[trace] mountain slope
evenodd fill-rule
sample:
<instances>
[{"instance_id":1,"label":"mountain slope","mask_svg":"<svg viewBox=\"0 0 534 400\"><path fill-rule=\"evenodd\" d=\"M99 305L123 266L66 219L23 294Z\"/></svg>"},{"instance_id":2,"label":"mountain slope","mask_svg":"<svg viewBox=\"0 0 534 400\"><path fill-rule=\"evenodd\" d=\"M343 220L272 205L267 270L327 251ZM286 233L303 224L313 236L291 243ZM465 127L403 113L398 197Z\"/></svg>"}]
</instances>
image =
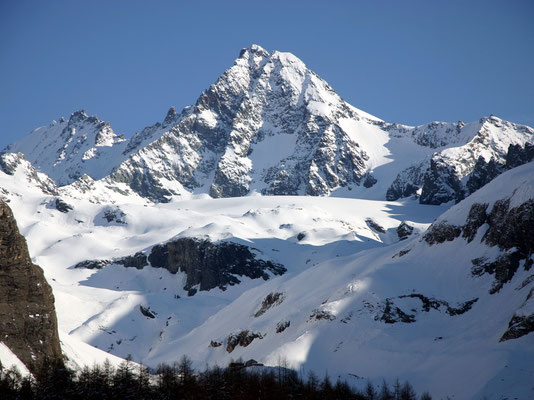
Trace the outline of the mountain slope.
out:
<instances>
[{"instance_id":1,"label":"mountain slope","mask_svg":"<svg viewBox=\"0 0 534 400\"><path fill-rule=\"evenodd\" d=\"M529 362L534 354L533 317L532 232L534 221L534 165L530 163L506 173L441 216L422 237L380 249L363 251L347 256L327 260L286 279L281 278L248 291L186 335L160 343L148 358L148 363L155 363L169 356L170 348L178 354L188 351L200 366L207 362L224 364L233 358L254 359L273 365L282 357L294 368L319 371L328 370L330 374L380 381L382 377L408 379L420 390L428 389L437 397L479 398L485 395L495 399L502 395L526 399L534 388L530 384L534 371ZM234 346L234 338L244 336L250 339ZM479 219L480 203L486 216Z\"/></svg>"},{"instance_id":2,"label":"mountain slope","mask_svg":"<svg viewBox=\"0 0 534 400\"><path fill-rule=\"evenodd\" d=\"M48 180L20 156L3 154L7 172L0 172L0 184L16 215L36 262L42 265L56 296L60 332L71 352L78 351L75 343L82 341L119 356L131 355L149 365L174 361L185 353L192 357L196 366L203 368L206 362L222 364L241 357L275 365L282 356L297 369L345 377L355 384L407 378L419 391L430 390L435 397L529 396L534 345L530 329L532 309L531 226L533 187L532 163L508 170L445 213L422 235L431 222L448 207L422 205L413 200L392 202L326 197L292 196L251 196L223 199L197 198L185 201L174 197L166 204L155 203L105 187L110 180L92 181L85 176L88 192L80 184L46 190ZM238 244L247 247L256 259L284 265L288 272L257 279L235 274L239 284L203 284L188 273L199 265L172 271L150 261L151 250L172 243L188 240ZM402 132L385 144L398 149L415 141ZM103 263L101 269L75 268L81 260L115 260ZM125 264L123 258L143 252L151 264ZM412 237L401 241L401 223L413 228ZM374 176L379 176L390 163L375 168ZM432 148L417 145L422 152ZM375 187L354 189L374 191ZM436 129L449 130L450 124Z\"/></svg>"}]
</instances>

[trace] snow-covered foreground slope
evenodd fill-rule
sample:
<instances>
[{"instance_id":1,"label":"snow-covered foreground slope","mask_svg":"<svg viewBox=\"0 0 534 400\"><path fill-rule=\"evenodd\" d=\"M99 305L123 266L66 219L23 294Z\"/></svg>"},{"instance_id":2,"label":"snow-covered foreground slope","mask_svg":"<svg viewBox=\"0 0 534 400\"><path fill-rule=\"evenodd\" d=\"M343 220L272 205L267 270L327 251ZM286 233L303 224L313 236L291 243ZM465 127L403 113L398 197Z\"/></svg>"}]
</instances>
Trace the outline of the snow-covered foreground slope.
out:
<instances>
[{"instance_id":1,"label":"snow-covered foreground slope","mask_svg":"<svg viewBox=\"0 0 534 400\"><path fill-rule=\"evenodd\" d=\"M96 203L84 198L84 190L55 189L43 174L38 174L29 163L19 159L12 162L11 176L0 171L0 186L15 214L35 262L41 265L54 291L63 349L77 365L103 359L101 349L122 358L131 353L133 359L154 366L161 362L172 362L187 353L199 369L207 363L223 365L240 357L274 365L283 360L296 369L345 377L355 384L407 378L419 391L428 390L437 397L475 398L508 396L526 399L532 393L534 338L527 330L532 317L532 297L531 240L528 234L534 183L533 163L510 170L442 215L425 234L426 229L447 207L421 205L414 201L393 202L324 197L256 196L222 199L199 196L185 200L176 197L166 204L157 204L95 184L94 193L107 200ZM207 239L212 243L229 242L247 246L255 258L282 265L287 271L281 275L267 271L264 279L235 275L238 284L225 283L210 290L190 290L185 269L154 268L157 244L192 237ZM124 257L140 253L151 263L124 266ZM400 242L397 228L402 221L414 228L412 236ZM88 259L106 262L83 264L86 268L73 268ZM488 204L482 211L473 204ZM80 341L95 347L79 347ZM515 226L527 231L513 232Z\"/></svg>"}]
</instances>

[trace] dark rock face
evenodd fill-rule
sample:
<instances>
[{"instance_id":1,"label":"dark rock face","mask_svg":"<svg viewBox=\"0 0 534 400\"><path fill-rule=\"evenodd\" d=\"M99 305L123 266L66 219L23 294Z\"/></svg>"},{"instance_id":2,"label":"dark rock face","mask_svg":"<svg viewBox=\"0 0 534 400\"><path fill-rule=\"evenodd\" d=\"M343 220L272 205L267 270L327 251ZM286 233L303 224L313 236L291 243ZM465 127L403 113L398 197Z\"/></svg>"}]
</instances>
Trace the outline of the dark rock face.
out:
<instances>
[{"instance_id":1,"label":"dark rock face","mask_svg":"<svg viewBox=\"0 0 534 400\"><path fill-rule=\"evenodd\" d=\"M276 333L281 333L287 329L290 325L290 321L281 321L277 323L276 329Z\"/></svg>"},{"instance_id":2,"label":"dark rock face","mask_svg":"<svg viewBox=\"0 0 534 400\"><path fill-rule=\"evenodd\" d=\"M466 184L467 193L470 194L474 192L488 183L503 172L504 172L503 166L497 163L494 159L490 159L487 163L482 156L477 161L475 165L474 169L469 178Z\"/></svg>"},{"instance_id":3,"label":"dark rock face","mask_svg":"<svg viewBox=\"0 0 534 400\"><path fill-rule=\"evenodd\" d=\"M189 290L199 284L199 290L204 291L218 287L224 291L228 285L239 284L240 280L236 276L244 276L254 279L262 278L265 280L269 279L269 273L280 275L287 271L282 265L267 261L257 259L249 247L229 242L213 243L207 240L192 238L180 238L161 245L154 246L148 258L152 267L165 269L174 274L179 271L186 272L187 280L184 289Z\"/></svg>"},{"instance_id":4,"label":"dark rock face","mask_svg":"<svg viewBox=\"0 0 534 400\"><path fill-rule=\"evenodd\" d=\"M54 299L51 288L46 281L41 268L31 262L26 243L24 237L19 233L16 222L10 209L5 203L0 201L0 331L1 339L19 358L32 372L36 372L45 359L54 360L62 360L62 356L57 329L57 321L54 306Z\"/></svg>"},{"instance_id":5,"label":"dark rock face","mask_svg":"<svg viewBox=\"0 0 534 400\"><path fill-rule=\"evenodd\" d=\"M380 233L384 233L386 232L384 228L371 218L367 218L366 221L365 221L368 226L375 231Z\"/></svg>"},{"instance_id":6,"label":"dark rock face","mask_svg":"<svg viewBox=\"0 0 534 400\"><path fill-rule=\"evenodd\" d=\"M385 307L383 313L380 317L379 320L389 324L392 324L397 322L410 323L415 322L415 315L404 313L400 308L395 306L393 302L389 299L386 299Z\"/></svg>"},{"instance_id":7,"label":"dark rock face","mask_svg":"<svg viewBox=\"0 0 534 400\"><path fill-rule=\"evenodd\" d=\"M506 169L510 169L527 163L534 160L534 144L526 143L524 148L519 145L509 145L508 152L506 158Z\"/></svg>"},{"instance_id":8,"label":"dark rock face","mask_svg":"<svg viewBox=\"0 0 534 400\"><path fill-rule=\"evenodd\" d=\"M122 257L109 260L108 259L92 260L87 260L77 263L73 268L100 269L112 264L118 264L128 268L132 268L141 269L148 265L148 260L146 255L142 252L138 252L131 256Z\"/></svg>"},{"instance_id":9,"label":"dark rock face","mask_svg":"<svg viewBox=\"0 0 534 400\"><path fill-rule=\"evenodd\" d=\"M466 223L463 227L463 237L467 239L468 242L471 242L474 238L479 228L486 222L487 218L486 210L489 204L483 204L477 203L472 205L467 218Z\"/></svg>"},{"instance_id":10,"label":"dark rock face","mask_svg":"<svg viewBox=\"0 0 534 400\"><path fill-rule=\"evenodd\" d=\"M126 215L123 211L118 208L111 208L109 209L104 211L103 218L104 219L109 223L113 222L126 225L127 224L126 219Z\"/></svg>"},{"instance_id":11,"label":"dark rock face","mask_svg":"<svg viewBox=\"0 0 534 400\"><path fill-rule=\"evenodd\" d=\"M363 181L363 185L365 188L369 188L373 186L377 183L377 179L371 175L372 174L367 173L364 178Z\"/></svg>"},{"instance_id":12,"label":"dark rock face","mask_svg":"<svg viewBox=\"0 0 534 400\"><path fill-rule=\"evenodd\" d=\"M463 187L455 171L454 167L437 158L432 158L429 169L425 172L421 195L419 200L421 204L437 205L454 200L458 202L465 197Z\"/></svg>"},{"instance_id":13,"label":"dark rock face","mask_svg":"<svg viewBox=\"0 0 534 400\"><path fill-rule=\"evenodd\" d=\"M488 204L476 203L472 205L464 225L456 226L448 224L444 221L434 224L428 229L423 238L428 244L432 245L454 240L462 235L469 243L474 239L478 231L486 223L488 227L481 240L490 247L497 246L504 253L492 261L478 258L472 260L472 275L477 276L487 273L495 276L495 281L489 293L497 293L505 283L511 280L524 259L524 269L529 270L534 262L532 258L534 251L534 200L532 199L526 201L518 207L510 208L510 199L503 199L495 202L489 215L487 211Z\"/></svg>"},{"instance_id":14,"label":"dark rock face","mask_svg":"<svg viewBox=\"0 0 534 400\"><path fill-rule=\"evenodd\" d=\"M407 239L410 235L412 235L414 228L403 221L399 225L396 230L399 240L403 240Z\"/></svg>"},{"instance_id":15,"label":"dark rock face","mask_svg":"<svg viewBox=\"0 0 534 400\"><path fill-rule=\"evenodd\" d=\"M55 208L59 211L63 213L67 213L72 210L73 210L73 207L60 198L56 198L55 203Z\"/></svg>"},{"instance_id":16,"label":"dark rock face","mask_svg":"<svg viewBox=\"0 0 534 400\"><path fill-rule=\"evenodd\" d=\"M462 231L460 227L453 225L448 224L445 222L440 222L431 226L424 235L423 238L429 245L438 244L442 243L446 241L451 241L459 237Z\"/></svg>"},{"instance_id":17,"label":"dark rock face","mask_svg":"<svg viewBox=\"0 0 534 400\"><path fill-rule=\"evenodd\" d=\"M145 254L141 252L138 252L132 256L128 256L117 259L114 262L128 268L132 268L141 269L148 265L148 260Z\"/></svg>"},{"instance_id":18,"label":"dark rock face","mask_svg":"<svg viewBox=\"0 0 534 400\"><path fill-rule=\"evenodd\" d=\"M155 319L156 317L156 313L149 308L151 307L145 307L141 305L139 307L141 314L142 314L146 317L151 319Z\"/></svg>"},{"instance_id":19,"label":"dark rock face","mask_svg":"<svg viewBox=\"0 0 534 400\"><path fill-rule=\"evenodd\" d=\"M390 324L401 322L406 323L411 323L416 321L416 314L419 312L428 312L432 310L443 311L450 316L454 316L463 314L471 309L474 303L478 302L478 298L473 299L459 304L455 307L451 306L447 301L433 298L417 293L412 293L408 295L402 295L395 298L386 298L381 315L377 315L374 319ZM411 306L409 310L402 310L407 307L401 303L403 299L415 299L419 300L421 304L419 309Z\"/></svg>"},{"instance_id":20,"label":"dark rock face","mask_svg":"<svg viewBox=\"0 0 534 400\"><path fill-rule=\"evenodd\" d=\"M501 342L512 339L516 339L534 331L534 314L527 316L522 316L514 315L510 321L508 328L501 338L500 340Z\"/></svg>"},{"instance_id":21,"label":"dark rock face","mask_svg":"<svg viewBox=\"0 0 534 400\"><path fill-rule=\"evenodd\" d=\"M534 251L534 214L534 200L530 199L517 207L509 209L509 200L501 200L496 202L487 220L489 227L483 239L488 245L493 246L497 245L501 250L508 250L515 247L522 256L531 255Z\"/></svg>"},{"instance_id":22,"label":"dark rock face","mask_svg":"<svg viewBox=\"0 0 534 400\"><path fill-rule=\"evenodd\" d=\"M226 349L229 354L238 346L246 347L251 344L254 339L263 339L263 334L256 332L251 332L248 330L244 330L236 334L230 335L227 340L227 345Z\"/></svg>"},{"instance_id":23,"label":"dark rock face","mask_svg":"<svg viewBox=\"0 0 534 400\"><path fill-rule=\"evenodd\" d=\"M418 193L416 192L420 189L424 182L424 173L428 165L428 162L424 162L418 165L410 167L399 173L386 192L386 200L391 201L395 201L401 198L409 197Z\"/></svg>"},{"instance_id":24,"label":"dark rock face","mask_svg":"<svg viewBox=\"0 0 534 400\"><path fill-rule=\"evenodd\" d=\"M113 261L111 260L85 260L74 265L73 268L97 269L101 269L113 263Z\"/></svg>"},{"instance_id":25,"label":"dark rock face","mask_svg":"<svg viewBox=\"0 0 534 400\"><path fill-rule=\"evenodd\" d=\"M260 308L254 315L256 318L262 315L269 309L280 304L281 304L284 299L284 294L280 292L275 292L273 293L269 293L263 300Z\"/></svg>"},{"instance_id":26,"label":"dark rock face","mask_svg":"<svg viewBox=\"0 0 534 400\"><path fill-rule=\"evenodd\" d=\"M533 263L532 256L534 252L534 211L534 200L529 200L517 207L509 209L510 204L509 200L505 199L496 202L486 221L489 226L482 240L490 246L498 246L502 251L508 251L492 262L473 264L479 268L473 272L495 274L495 282L490 292L495 294L507 282L511 280L520 265L520 261L524 260L524 269L529 270Z\"/></svg>"},{"instance_id":27,"label":"dark rock face","mask_svg":"<svg viewBox=\"0 0 534 400\"><path fill-rule=\"evenodd\" d=\"M323 320L333 321L336 317L333 314L326 310L318 309L314 309L309 317L308 321L309 321L317 320L315 321Z\"/></svg>"},{"instance_id":28,"label":"dark rock face","mask_svg":"<svg viewBox=\"0 0 534 400\"><path fill-rule=\"evenodd\" d=\"M101 269L112 264L118 264L128 268L134 268L141 269L150 264L153 268L164 268L175 275L179 271L186 273L187 277L184 288L190 296L194 295L198 290L205 291L218 287L224 291L228 285L240 284L239 276L245 276L252 279L262 278L268 280L269 274L280 275L286 272L286 268L279 264L259 259L252 253L250 247L229 242L212 243L212 241L194 238L180 238L163 244L154 246L148 257L142 251L133 255L109 260L91 260L83 261L75 265L74 268ZM275 303L283 300L280 293L274 293L271 300Z\"/></svg>"}]
</instances>

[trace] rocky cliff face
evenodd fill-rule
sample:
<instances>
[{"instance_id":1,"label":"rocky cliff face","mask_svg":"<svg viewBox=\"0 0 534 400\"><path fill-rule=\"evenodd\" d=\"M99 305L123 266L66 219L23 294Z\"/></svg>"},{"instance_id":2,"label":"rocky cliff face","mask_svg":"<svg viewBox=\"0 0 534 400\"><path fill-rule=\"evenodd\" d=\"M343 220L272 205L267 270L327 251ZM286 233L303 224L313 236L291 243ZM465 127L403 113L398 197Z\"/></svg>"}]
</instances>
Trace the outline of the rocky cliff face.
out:
<instances>
[{"instance_id":1,"label":"rocky cliff face","mask_svg":"<svg viewBox=\"0 0 534 400\"><path fill-rule=\"evenodd\" d=\"M520 296L528 292L522 304L511 317L508 328L502 336L501 341L518 338L534 331L534 290L531 286L534 276L530 272L534 262L534 205L532 180L530 175L534 166L532 162L514 170L519 178L514 181L515 187L511 190L504 177L500 177L480 191L466 199L439 218L424 234L423 240L431 246L445 243L465 240L464 246L478 241L480 256L471 258L471 274L475 277L491 275L494 279L489 292L493 296L500 292L518 273L529 274L515 290ZM524 155L516 150L511 151Z\"/></svg>"},{"instance_id":2,"label":"rocky cliff face","mask_svg":"<svg viewBox=\"0 0 534 400\"><path fill-rule=\"evenodd\" d=\"M271 275L281 275L286 272L286 268L280 264L260 259L254 254L254 250L246 246L226 241L215 243L205 239L186 237L176 239L153 247L148 256L140 251L134 255L110 260L88 260L76 264L74 268L101 269L111 264L115 264L141 269L149 265L155 268L163 268L174 274L181 272L186 273L186 280L184 288L190 295L194 295L198 290L205 291L215 288L226 290L227 286L241 283L239 277L268 280Z\"/></svg>"},{"instance_id":3,"label":"rocky cliff face","mask_svg":"<svg viewBox=\"0 0 534 400\"><path fill-rule=\"evenodd\" d=\"M62 357L57 328L57 322L52 291L45 279L41 268L31 262L25 239L19 232L16 222L10 209L4 202L0 201L0 338L19 358L31 371L35 371L45 359L61 359Z\"/></svg>"}]
</instances>

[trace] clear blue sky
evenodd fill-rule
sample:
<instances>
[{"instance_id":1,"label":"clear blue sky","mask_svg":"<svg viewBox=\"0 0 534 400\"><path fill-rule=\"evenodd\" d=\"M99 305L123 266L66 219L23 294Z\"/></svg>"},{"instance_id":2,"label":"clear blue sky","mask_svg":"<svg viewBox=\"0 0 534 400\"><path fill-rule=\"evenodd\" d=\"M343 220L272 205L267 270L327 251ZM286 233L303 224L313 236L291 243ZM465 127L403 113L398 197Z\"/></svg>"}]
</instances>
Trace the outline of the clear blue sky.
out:
<instances>
[{"instance_id":1,"label":"clear blue sky","mask_svg":"<svg viewBox=\"0 0 534 400\"><path fill-rule=\"evenodd\" d=\"M388 121L414 125L432 121L471 121L492 113L509 120L534 126L534 0L473 1L434 0L356 1L227 0L207 1L98 1L46 1L0 0L0 149L37 127L81 108L110 122L115 131L130 136L145 126L162 120L170 106L181 108L190 104L233 63L241 48L257 43L269 50L291 51L326 80L348 103Z\"/></svg>"}]
</instances>

